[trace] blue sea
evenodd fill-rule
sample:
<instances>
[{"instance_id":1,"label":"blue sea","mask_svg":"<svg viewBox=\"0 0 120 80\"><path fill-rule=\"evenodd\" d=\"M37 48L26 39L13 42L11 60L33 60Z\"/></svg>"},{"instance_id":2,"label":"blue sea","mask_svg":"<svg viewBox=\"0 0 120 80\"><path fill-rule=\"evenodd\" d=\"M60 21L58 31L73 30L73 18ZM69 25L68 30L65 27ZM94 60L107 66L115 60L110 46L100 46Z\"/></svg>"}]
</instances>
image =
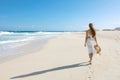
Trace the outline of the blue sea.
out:
<instances>
[{"instance_id":1,"label":"blue sea","mask_svg":"<svg viewBox=\"0 0 120 80\"><path fill-rule=\"evenodd\" d=\"M64 34L69 33L67 32L45 32L29 31L0 31L0 62L4 62L3 61L8 59L8 60L12 58L13 57L25 54L26 53L28 53L36 51L38 49L40 49L40 47L49 41L49 40L61 35ZM29 43L33 42L32 43L32 44ZM27 48L26 46L27 44Z\"/></svg>"}]
</instances>

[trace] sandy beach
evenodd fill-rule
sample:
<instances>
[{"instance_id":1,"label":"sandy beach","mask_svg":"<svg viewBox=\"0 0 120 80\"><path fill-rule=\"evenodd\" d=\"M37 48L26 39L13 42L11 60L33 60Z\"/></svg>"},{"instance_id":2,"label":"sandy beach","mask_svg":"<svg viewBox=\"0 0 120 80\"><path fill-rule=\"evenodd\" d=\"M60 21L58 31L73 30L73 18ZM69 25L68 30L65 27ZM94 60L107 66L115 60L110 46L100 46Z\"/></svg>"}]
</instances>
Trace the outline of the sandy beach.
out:
<instances>
[{"instance_id":1,"label":"sandy beach","mask_svg":"<svg viewBox=\"0 0 120 80\"><path fill-rule=\"evenodd\" d=\"M92 65L89 65L88 62L89 58L88 55L88 51L87 47L84 47L85 33L86 32L74 32L69 34L61 35L48 41L48 42L39 49L38 50L33 52L29 52L29 54L24 55L10 60L0 64L0 80L119 80L120 78L120 31L97 31L97 36L98 42L102 50L101 55L95 54L93 58L93 62ZM25 46L20 47L18 48L25 51L25 47L32 43L30 43Z\"/></svg>"}]
</instances>

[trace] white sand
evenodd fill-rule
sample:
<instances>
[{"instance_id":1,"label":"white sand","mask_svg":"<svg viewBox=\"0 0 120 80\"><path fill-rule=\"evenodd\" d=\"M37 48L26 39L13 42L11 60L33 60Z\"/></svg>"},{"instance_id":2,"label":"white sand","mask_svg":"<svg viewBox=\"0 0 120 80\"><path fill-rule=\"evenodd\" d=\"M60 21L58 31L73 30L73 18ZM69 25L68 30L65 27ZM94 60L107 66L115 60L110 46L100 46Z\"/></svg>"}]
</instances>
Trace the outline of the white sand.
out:
<instances>
[{"instance_id":1,"label":"white sand","mask_svg":"<svg viewBox=\"0 0 120 80\"><path fill-rule=\"evenodd\" d=\"M87 61L89 60L88 56L88 52L87 47L84 47L84 42L85 34L84 32L68 34L67 35L63 35L51 40L46 44L39 50L33 53L33 52L29 54L22 56L0 64L0 80L119 80L120 78L120 32L118 31L101 31L97 32L98 37L98 42L100 45L102 49L101 56L96 54L94 56L92 65L88 65ZM24 48L25 47L20 47L23 48L22 50L24 50Z\"/></svg>"}]
</instances>

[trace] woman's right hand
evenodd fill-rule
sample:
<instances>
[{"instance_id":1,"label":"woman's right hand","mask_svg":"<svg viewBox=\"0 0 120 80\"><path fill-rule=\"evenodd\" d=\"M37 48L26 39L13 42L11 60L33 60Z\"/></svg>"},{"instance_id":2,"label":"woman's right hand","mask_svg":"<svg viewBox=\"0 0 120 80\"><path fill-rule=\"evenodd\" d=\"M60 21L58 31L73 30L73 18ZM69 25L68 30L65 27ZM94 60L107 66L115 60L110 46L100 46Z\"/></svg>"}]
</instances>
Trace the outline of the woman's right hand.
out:
<instances>
[{"instance_id":1,"label":"woman's right hand","mask_svg":"<svg viewBox=\"0 0 120 80\"><path fill-rule=\"evenodd\" d=\"M98 43L95 44L98 46Z\"/></svg>"}]
</instances>

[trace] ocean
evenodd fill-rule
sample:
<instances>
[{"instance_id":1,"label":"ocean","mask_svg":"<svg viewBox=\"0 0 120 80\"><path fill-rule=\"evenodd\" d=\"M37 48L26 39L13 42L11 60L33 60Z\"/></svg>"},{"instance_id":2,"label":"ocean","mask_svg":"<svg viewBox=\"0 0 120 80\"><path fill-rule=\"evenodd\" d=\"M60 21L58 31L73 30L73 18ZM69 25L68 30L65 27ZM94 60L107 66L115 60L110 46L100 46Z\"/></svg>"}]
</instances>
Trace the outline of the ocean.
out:
<instances>
[{"instance_id":1,"label":"ocean","mask_svg":"<svg viewBox=\"0 0 120 80\"><path fill-rule=\"evenodd\" d=\"M39 49L41 48L39 47L43 47L41 46L48 42L48 40L52 39L60 35L65 34L70 32L45 32L29 31L0 31L0 62L3 62L7 60L12 59L12 58L17 56L24 55L26 53L34 52L35 51ZM33 44L30 44L31 43Z\"/></svg>"}]
</instances>

